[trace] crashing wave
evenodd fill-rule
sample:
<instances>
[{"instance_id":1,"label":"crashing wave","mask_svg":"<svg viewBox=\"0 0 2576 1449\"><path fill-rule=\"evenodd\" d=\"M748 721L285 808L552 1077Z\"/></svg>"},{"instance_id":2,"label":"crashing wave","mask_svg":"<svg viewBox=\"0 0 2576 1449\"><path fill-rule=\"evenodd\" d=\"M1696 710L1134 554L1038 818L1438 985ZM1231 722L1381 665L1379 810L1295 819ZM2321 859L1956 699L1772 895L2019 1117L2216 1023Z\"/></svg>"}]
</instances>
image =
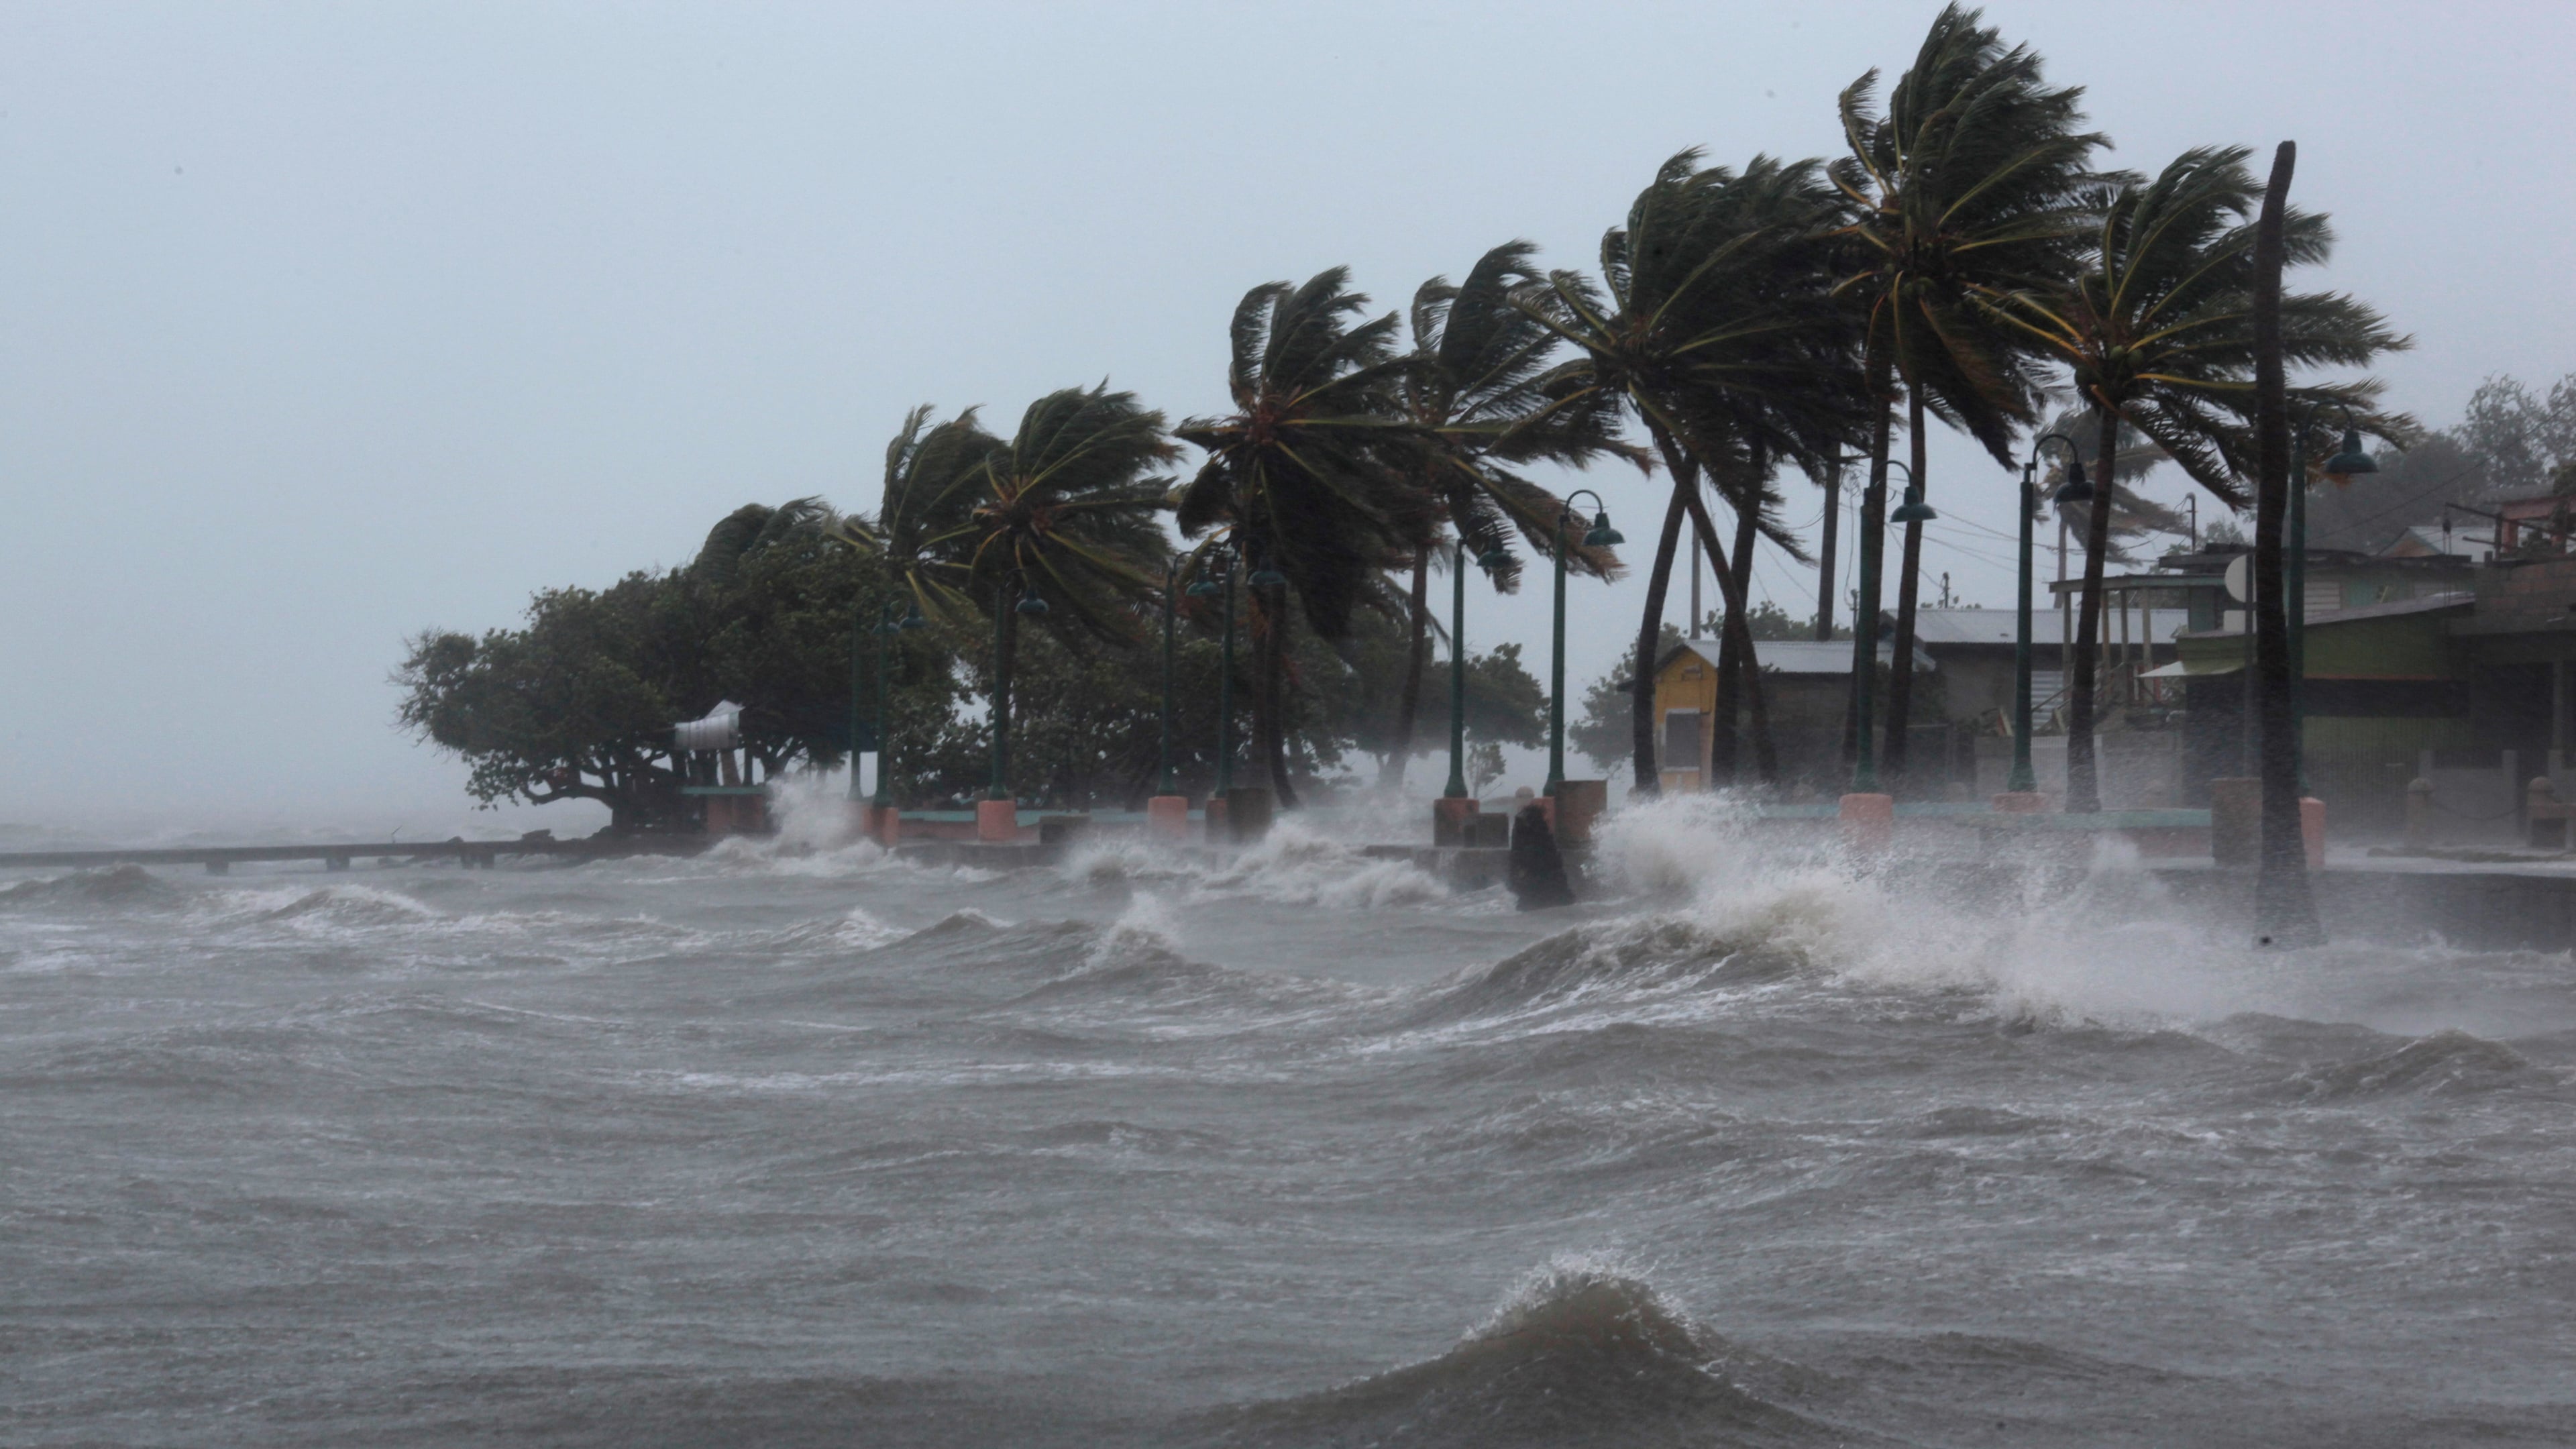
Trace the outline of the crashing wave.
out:
<instances>
[{"instance_id":1,"label":"crashing wave","mask_svg":"<svg viewBox=\"0 0 2576 1449\"><path fill-rule=\"evenodd\" d=\"M179 891L138 865L126 864L104 870L75 872L58 878L20 881L0 891L0 907L37 907L53 905L132 907L166 906L179 900Z\"/></svg>"},{"instance_id":2,"label":"crashing wave","mask_svg":"<svg viewBox=\"0 0 2576 1449\"><path fill-rule=\"evenodd\" d=\"M1231 1410L1216 1423L1218 1442L1237 1445L1394 1444L1434 1446L1649 1445L1663 1444L1806 1445L1838 1440L1826 1426L1763 1400L1734 1383L1724 1371L1731 1346L1693 1323L1649 1284L1606 1263L1580 1258L1551 1263L1521 1284L1492 1315L1441 1356L1309 1396Z\"/></svg>"}]
</instances>

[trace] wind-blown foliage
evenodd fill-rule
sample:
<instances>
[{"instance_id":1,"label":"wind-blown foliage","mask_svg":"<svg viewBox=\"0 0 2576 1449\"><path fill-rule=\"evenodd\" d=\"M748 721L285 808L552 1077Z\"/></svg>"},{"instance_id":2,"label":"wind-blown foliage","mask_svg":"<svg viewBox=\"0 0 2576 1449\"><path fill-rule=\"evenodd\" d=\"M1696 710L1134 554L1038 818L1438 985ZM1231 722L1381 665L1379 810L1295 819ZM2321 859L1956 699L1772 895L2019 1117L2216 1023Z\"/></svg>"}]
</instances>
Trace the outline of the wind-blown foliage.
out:
<instances>
[{"instance_id":1,"label":"wind-blown foliage","mask_svg":"<svg viewBox=\"0 0 2576 1449\"><path fill-rule=\"evenodd\" d=\"M1500 556L1489 575L1498 592L1516 591L1522 567L1511 540L1516 532L1541 558L1554 559L1562 498L1517 471L1535 462L1581 467L1608 453L1650 467L1649 456L1619 439L1616 402L1599 393L1591 404L1560 405L1544 379L1560 340L1544 324L1510 302L1513 290L1538 279L1530 264L1536 248L1518 241L1493 248L1476 262L1462 285L1437 276L1417 290L1408 318L1413 346L1397 382L1405 415L1426 435L1420 486L1433 496L1452 533L1465 541L1470 557ZM1400 787L1415 732L1433 629L1427 584L1437 533L1418 539L1413 550L1409 607L1410 643L1393 740L1406 743L1385 756L1384 783ZM1616 577L1619 566L1614 552L1583 547L1578 536L1564 541L1568 567L1595 577Z\"/></svg>"},{"instance_id":2,"label":"wind-blown foliage","mask_svg":"<svg viewBox=\"0 0 2576 1449\"><path fill-rule=\"evenodd\" d=\"M1850 439L1850 421L1859 411L1847 327L1830 294L1829 233L1839 213L1819 162L1756 157L1741 171L1699 167L1699 152L1683 151L1666 162L1632 205L1626 225L1604 235L1599 282L1562 269L1514 298L1577 351L1543 380L1563 408L1621 407L1641 421L1672 474L1672 492L1652 567L1637 646L1634 789L1657 789L1651 716L1652 660L1679 531L1686 514L1699 527L1731 617L1742 618L1746 583L1718 539L1697 491L1703 474L1744 520L1800 559L1804 551L1776 514L1781 502L1771 476L1781 461L1822 469ZM1759 680L1747 671L1757 748L1769 753ZM1739 658L1752 659L1750 640L1738 636Z\"/></svg>"},{"instance_id":3,"label":"wind-blown foliage","mask_svg":"<svg viewBox=\"0 0 2576 1449\"><path fill-rule=\"evenodd\" d=\"M1425 470L1425 435L1402 415L1398 384L1409 364L1395 354L1395 314L1352 324L1369 300L1349 287L1347 268L1334 267L1297 286L1275 281L1247 291L1231 321L1228 384L1233 413L1184 421L1174 434L1206 451L1207 461L1177 497L1178 522L1187 538L1223 528L1249 563L1281 572L1314 631L1330 641L1349 636L1353 611L1381 587L1379 572L1429 533L1436 507L1415 481ZM1282 806L1295 805L1280 726L1288 615L1278 590L1253 589L1253 624L1258 663L1257 741Z\"/></svg>"},{"instance_id":4,"label":"wind-blown foliage","mask_svg":"<svg viewBox=\"0 0 2576 1449\"><path fill-rule=\"evenodd\" d=\"M852 620L873 615L888 593L883 579L851 569L847 553L826 540L827 512L802 500L781 508L746 507L718 523L690 567L631 575L606 589L551 589L534 596L523 627L475 635L435 630L416 636L395 678L404 691L398 718L425 740L460 757L470 766L469 792L485 803L592 799L610 808L613 827L629 831L685 828L684 773L673 753L672 727L728 698L742 705L747 753L773 775L801 764L831 765L850 745ZM927 641L907 640L898 658L893 720L926 750L952 720L959 690Z\"/></svg>"},{"instance_id":5,"label":"wind-blown foliage","mask_svg":"<svg viewBox=\"0 0 2576 1449\"><path fill-rule=\"evenodd\" d=\"M851 524L842 533L851 544L901 570L929 615L953 626L980 608L992 622L996 790L1007 793L1010 687L1022 598L1043 599L1053 629L1119 641L1136 637L1135 602L1160 587L1169 542L1155 521L1170 484L1149 471L1178 457L1159 413L1142 407L1131 392L1110 392L1106 385L1061 389L1031 402L1011 440L982 437L968 414L944 427L925 430L926 410L916 409L889 448L886 506L877 525Z\"/></svg>"},{"instance_id":6,"label":"wind-blown foliage","mask_svg":"<svg viewBox=\"0 0 2576 1449\"><path fill-rule=\"evenodd\" d=\"M2069 368L2077 394L2093 409L2096 455L2116 454L2116 430L2123 424L2140 432L2200 485L2236 509L2248 501L2238 480L2256 467L2253 300L2254 217L2263 189L2245 165L2249 149L2230 147L2187 150L2151 181L2107 177L2090 204L2101 217L2094 256L2078 275L2054 286L2019 288L1990 301L1987 309ZM2391 331L2380 314L2343 293L2304 293L2280 299L2284 365L2359 367L2411 343ZM2097 639L2112 510L2096 507L2087 521L2087 554L2070 689L2068 805L2072 811L2099 809L2094 750ZM2376 379L2291 389L2294 417L2321 402L2348 406L2363 430L2402 440L2418 431L2410 419L2376 414ZM2332 249L2326 218L2292 209L2282 220L2287 265L2321 264ZM2341 412L2329 408L2308 443L2308 458L2318 463L2335 452Z\"/></svg>"},{"instance_id":7,"label":"wind-blown foliage","mask_svg":"<svg viewBox=\"0 0 2576 1449\"><path fill-rule=\"evenodd\" d=\"M1996 324L1982 303L1991 293L2047 284L2076 272L2093 228L2091 158L2106 139L2081 129L2080 88L2048 86L2035 51L2005 44L1979 13L1952 3L1936 17L1910 69L1890 89L1883 114L1874 104L1878 72L1867 72L1840 95L1839 109L1848 150L1831 171L1854 208L1840 289L1864 316L1868 373L1879 399L1871 422L1862 547L1873 558L1882 550L1891 410L1900 383L1908 409L1911 478L1926 487L1926 413L1970 433L2007 469L2016 427L2031 421L2047 370L2022 337ZM1909 523L1905 536L1886 734L1888 768L1902 776L1911 689L1914 621L1920 572L1921 525ZM1873 649L1879 598L1860 600L1859 658Z\"/></svg>"}]
</instances>

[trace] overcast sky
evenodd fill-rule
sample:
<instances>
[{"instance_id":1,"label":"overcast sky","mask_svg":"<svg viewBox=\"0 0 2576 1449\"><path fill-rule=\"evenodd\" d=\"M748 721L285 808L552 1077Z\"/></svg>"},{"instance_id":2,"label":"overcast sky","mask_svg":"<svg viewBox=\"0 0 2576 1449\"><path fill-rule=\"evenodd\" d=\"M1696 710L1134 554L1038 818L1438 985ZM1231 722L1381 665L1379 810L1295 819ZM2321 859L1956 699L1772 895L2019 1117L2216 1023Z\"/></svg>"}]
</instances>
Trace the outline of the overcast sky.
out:
<instances>
[{"instance_id":1,"label":"overcast sky","mask_svg":"<svg viewBox=\"0 0 2576 1449\"><path fill-rule=\"evenodd\" d=\"M92 828L467 827L461 766L395 731L389 674L411 632L510 624L531 591L684 560L725 511L806 494L872 509L883 442L912 403L987 404L1003 428L1039 392L1105 377L1178 417L1221 404L1225 319L1246 287L1344 262L1385 307L1515 236L1580 266L1660 159L1695 144L1718 160L1831 152L1835 92L1867 67L1903 68L1934 4L1023 6L515 4L0 5L0 534L2 822ZM2003 4L1988 15L2079 84L2120 165L2152 170L2190 144L2301 142L2296 201L2334 214L2342 243L2324 281L2378 304L2420 344L2387 368L2394 402L2441 426L2490 372L2542 382L2576 367L2576 179L2566 158L2576 10L2568 5ZM1973 602L2009 603L2010 477L1951 436L1935 437L1928 567ZM1595 677L1633 634L1643 581L1577 588L1572 674ZM1518 637L1543 667L1545 589L1471 600L1470 643ZM1633 540L1660 521L1647 483L1605 471L1594 477ZM1770 556L1761 587L1806 614L1814 576ZM483 826L593 823L564 809Z\"/></svg>"}]
</instances>

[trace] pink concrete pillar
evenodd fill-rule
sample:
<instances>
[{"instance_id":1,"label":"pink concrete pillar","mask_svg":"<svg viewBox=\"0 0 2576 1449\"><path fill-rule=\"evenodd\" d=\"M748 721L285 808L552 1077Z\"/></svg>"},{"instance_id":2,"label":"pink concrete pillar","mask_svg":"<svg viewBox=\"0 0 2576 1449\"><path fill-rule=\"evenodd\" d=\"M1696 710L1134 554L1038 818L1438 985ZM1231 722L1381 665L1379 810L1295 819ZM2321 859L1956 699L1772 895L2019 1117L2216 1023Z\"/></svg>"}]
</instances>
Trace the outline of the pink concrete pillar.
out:
<instances>
[{"instance_id":1,"label":"pink concrete pillar","mask_svg":"<svg viewBox=\"0 0 2576 1449\"><path fill-rule=\"evenodd\" d=\"M2043 792L2027 792L2002 792L1991 797L1990 808L1996 813L2045 813L2049 799Z\"/></svg>"},{"instance_id":2,"label":"pink concrete pillar","mask_svg":"<svg viewBox=\"0 0 2576 1449\"><path fill-rule=\"evenodd\" d=\"M1189 831L1189 801L1185 795L1157 795L1147 801L1147 821L1149 838L1166 843L1182 843L1187 840Z\"/></svg>"},{"instance_id":3,"label":"pink concrete pillar","mask_svg":"<svg viewBox=\"0 0 2576 1449\"><path fill-rule=\"evenodd\" d=\"M1590 840L1594 823L1607 809L1607 782L1603 780L1569 780L1560 781L1558 794L1554 798L1558 803L1557 819L1551 822L1556 829L1560 843L1580 843Z\"/></svg>"},{"instance_id":4,"label":"pink concrete pillar","mask_svg":"<svg viewBox=\"0 0 2576 1449\"><path fill-rule=\"evenodd\" d=\"M1855 793L1840 796L1838 814L1845 842L1854 850L1866 853L1884 852L1891 845L1893 826L1893 796L1885 794Z\"/></svg>"},{"instance_id":5,"label":"pink concrete pillar","mask_svg":"<svg viewBox=\"0 0 2576 1449\"><path fill-rule=\"evenodd\" d=\"M899 842L901 832L900 809L894 806L880 807L872 805L867 806L866 836L885 849L893 850Z\"/></svg>"},{"instance_id":6,"label":"pink concrete pillar","mask_svg":"<svg viewBox=\"0 0 2576 1449\"><path fill-rule=\"evenodd\" d=\"M2300 800L2300 820L2302 841L2308 870L2321 870L2324 866L2326 806L2321 800L2309 796Z\"/></svg>"},{"instance_id":7,"label":"pink concrete pillar","mask_svg":"<svg viewBox=\"0 0 2576 1449\"><path fill-rule=\"evenodd\" d=\"M1471 797L1442 797L1434 800L1433 825L1435 847L1461 847L1467 844L1471 823L1481 812L1480 802Z\"/></svg>"},{"instance_id":8,"label":"pink concrete pillar","mask_svg":"<svg viewBox=\"0 0 2576 1449\"><path fill-rule=\"evenodd\" d=\"M1216 844L1230 841L1228 803L1224 796L1212 793L1204 805L1203 838L1208 844Z\"/></svg>"},{"instance_id":9,"label":"pink concrete pillar","mask_svg":"<svg viewBox=\"0 0 2576 1449\"><path fill-rule=\"evenodd\" d=\"M1006 843L1015 841L1018 835L1017 806L1014 800L984 800L977 803L976 812L977 836L978 841Z\"/></svg>"}]
</instances>

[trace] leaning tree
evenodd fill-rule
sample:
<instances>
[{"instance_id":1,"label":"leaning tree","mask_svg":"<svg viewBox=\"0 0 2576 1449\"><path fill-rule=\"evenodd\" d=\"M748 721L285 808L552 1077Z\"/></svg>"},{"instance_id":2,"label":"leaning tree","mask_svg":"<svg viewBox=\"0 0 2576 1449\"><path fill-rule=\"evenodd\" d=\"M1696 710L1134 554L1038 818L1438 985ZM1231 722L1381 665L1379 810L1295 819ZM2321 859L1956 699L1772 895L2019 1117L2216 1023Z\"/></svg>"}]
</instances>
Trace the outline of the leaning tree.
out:
<instances>
[{"instance_id":1,"label":"leaning tree","mask_svg":"<svg viewBox=\"0 0 2576 1449\"><path fill-rule=\"evenodd\" d=\"M1492 248L1474 264L1462 285L1437 276L1418 289L1408 315L1413 346L1395 383L1405 414L1424 434L1417 485L1437 501L1439 518L1476 557L1497 559L1490 572L1498 591L1516 589L1521 566L1510 544L1515 531L1544 559L1556 556L1563 499L1518 471L1538 462L1582 467L1608 453L1648 467L1648 455L1619 439L1616 406L1552 395L1543 379L1560 341L1548 327L1511 303L1511 291L1539 278L1531 268L1535 247L1516 241ZM1438 538L1428 533L1414 544L1409 595L1409 648L1382 783L1400 787L1411 752L1432 631L1427 582ZM1615 577L1618 560L1607 550L1564 541L1568 566L1596 577Z\"/></svg>"},{"instance_id":2,"label":"leaning tree","mask_svg":"<svg viewBox=\"0 0 2576 1449\"><path fill-rule=\"evenodd\" d=\"M1984 309L2067 367L2097 429L2093 453L2116 458L2123 423L2145 435L2202 487L2237 509L2248 501L2238 480L2255 471L2254 223L2264 188L2246 167L2247 147L2187 150L2151 181L2108 177L2084 204L2100 216L2093 257L2077 275L2055 286L2017 289L1988 298ZM2067 810L2087 813L2101 808L2095 752L2097 643L2117 477L2103 476L2087 521L2086 560L2070 686ZM2380 355L2410 346L2375 310L2341 293L2302 293L2281 297L2282 356L2286 366L2366 366ZM2323 423L2319 404L2340 404L2363 430L2401 441L2418 431L2410 418L2373 411L2380 383L2366 379L2290 390L2293 412ZM2333 239L2325 216L2292 210L2283 219L2284 260L2294 265L2323 263ZM2310 442L2307 457L2322 460L2338 450L2322 432Z\"/></svg>"},{"instance_id":3,"label":"leaning tree","mask_svg":"<svg viewBox=\"0 0 2576 1449\"><path fill-rule=\"evenodd\" d=\"M1997 324L1979 303L1986 294L2048 283L2075 273L2095 217L2088 209L2092 157L2106 138L2081 130L2080 88L2047 86L2040 57L2025 46L2009 46L1973 11L1952 3L1936 17L1912 65L1877 108L1875 69L1853 83L1838 100L1848 151L1831 169L1853 207L1841 290L1865 319L1870 465L1860 519L1864 560L1882 557L1890 435L1899 390L1908 412L1909 471L1918 499L1926 481L1926 414L1967 431L2008 469L2014 428L2032 420L2044 370L2021 334ZM1922 522L1914 517L1903 535L1884 753L1892 777L1905 769ZM1881 599L1865 584L1856 619L1855 689L1867 689Z\"/></svg>"},{"instance_id":4,"label":"leaning tree","mask_svg":"<svg viewBox=\"0 0 2576 1449\"><path fill-rule=\"evenodd\" d=\"M1405 416L1397 384L1411 363L1396 352L1396 315L1355 322L1369 300L1350 288L1347 268L1334 266L1300 285L1274 281L1248 290L1231 319L1228 385L1232 412L1184 421L1173 434L1207 452L1206 461L1177 497L1178 522L1186 538L1221 531L1253 571L1253 636L1256 652L1255 735L1272 786L1285 809L1298 803L1287 765L1283 715L1291 593L1312 630L1329 641L1347 638L1355 609L1386 590L1381 570L1407 555L1432 529L1437 507L1417 481L1425 469L1425 434Z\"/></svg>"},{"instance_id":5,"label":"leaning tree","mask_svg":"<svg viewBox=\"0 0 2576 1449\"><path fill-rule=\"evenodd\" d=\"M1594 406L1603 398L1638 418L1670 472L1671 491L1651 570L1637 641L1634 678L1633 789L1650 794L1658 789L1652 711L1655 658L1677 541L1686 517L1698 528L1726 605L1728 643L1743 662L1744 699L1766 779L1777 774L1747 619L1747 579L1720 542L1699 492L1703 478L1735 509L1740 530L1758 530L1801 559L1800 545L1780 521L1772 470L1781 461L1826 468L1860 411L1846 320L1831 296L1830 235L1840 214L1819 162L1755 157L1740 174L1726 167L1702 168L1695 149L1669 159L1602 243L1599 281L1563 269L1516 293L1514 301L1571 345L1576 354L1544 379L1566 406Z\"/></svg>"}]
</instances>

